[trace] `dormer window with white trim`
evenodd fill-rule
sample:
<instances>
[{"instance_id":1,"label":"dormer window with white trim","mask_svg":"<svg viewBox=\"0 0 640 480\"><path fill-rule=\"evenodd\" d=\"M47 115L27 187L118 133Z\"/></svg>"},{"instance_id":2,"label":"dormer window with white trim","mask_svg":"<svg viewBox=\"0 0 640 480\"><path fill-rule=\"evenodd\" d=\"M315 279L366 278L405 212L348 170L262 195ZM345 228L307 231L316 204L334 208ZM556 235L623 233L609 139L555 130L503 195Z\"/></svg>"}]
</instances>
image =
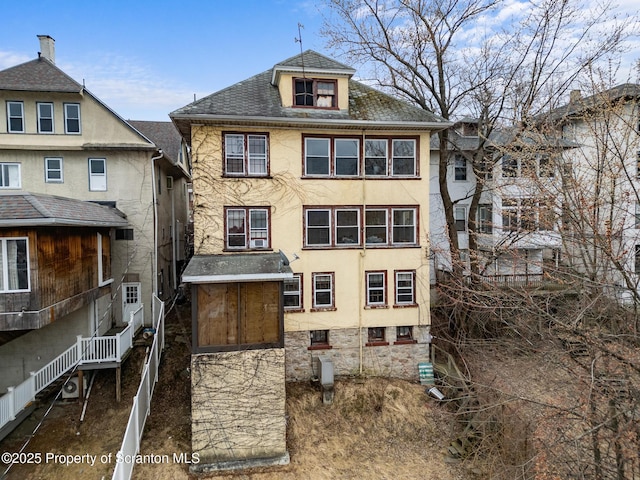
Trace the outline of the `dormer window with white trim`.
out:
<instances>
[{"instance_id":1,"label":"dormer window with white trim","mask_svg":"<svg viewBox=\"0 0 640 480\"><path fill-rule=\"evenodd\" d=\"M324 108L337 108L337 103L336 101L337 81L328 79L318 79L294 78L294 106L302 106Z\"/></svg>"}]
</instances>

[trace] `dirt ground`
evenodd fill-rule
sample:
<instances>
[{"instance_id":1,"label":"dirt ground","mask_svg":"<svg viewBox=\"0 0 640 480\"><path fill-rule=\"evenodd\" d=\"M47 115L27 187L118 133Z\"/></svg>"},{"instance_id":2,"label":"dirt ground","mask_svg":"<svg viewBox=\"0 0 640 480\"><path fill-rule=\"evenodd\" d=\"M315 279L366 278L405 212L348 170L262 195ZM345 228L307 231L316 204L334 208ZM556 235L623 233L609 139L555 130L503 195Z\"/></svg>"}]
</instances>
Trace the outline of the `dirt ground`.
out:
<instances>
[{"instance_id":1,"label":"dirt ground","mask_svg":"<svg viewBox=\"0 0 640 480\"><path fill-rule=\"evenodd\" d=\"M419 479L457 480L469 477L460 464L447 463L446 449L454 435L455 421L445 406L427 395L422 385L391 379L342 379L337 381L334 403L329 406L322 404L320 392L308 383L294 383L287 386L288 446L290 465L249 471L212 474L189 474L189 463L191 459L190 428L190 315L189 304L170 309L166 325L166 346L152 403L151 412L146 424L140 452L147 459L134 467L133 478L154 480L239 478L256 480L295 479ZM122 402L115 402L115 374L113 370L98 371L92 385L84 419L80 422L82 406L78 401L68 400L43 405L0 444L1 452L19 452L28 440L23 452L41 453L40 464L14 464L8 471L7 479L111 479L131 407L131 401L138 388L146 347L140 345L122 367ZM80 457L53 457L53 455L75 455ZM0 477L7 466L1 463Z\"/></svg>"}]
</instances>

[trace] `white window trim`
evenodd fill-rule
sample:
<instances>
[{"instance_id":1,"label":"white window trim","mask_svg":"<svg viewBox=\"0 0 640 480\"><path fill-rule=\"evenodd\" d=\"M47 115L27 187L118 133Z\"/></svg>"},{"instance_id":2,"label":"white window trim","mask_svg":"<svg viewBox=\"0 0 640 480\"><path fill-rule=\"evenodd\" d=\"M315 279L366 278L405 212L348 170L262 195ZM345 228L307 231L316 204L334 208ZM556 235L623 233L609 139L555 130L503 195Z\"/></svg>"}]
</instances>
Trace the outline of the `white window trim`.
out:
<instances>
[{"instance_id":1,"label":"white window trim","mask_svg":"<svg viewBox=\"0 0 640 480\"><path fill-rule=\"evenodd\" d=\"M298 300L298 306L284 306L284 310L294 310L298 311L303 309L303 305L302 300L303 302L302 291L302 275L298 273L294 273L292 280L296 280L298 287L296 291L283 291L284 297L296 297Z\"/></svg>"},{"instance_id":2,"label":"white window trim","mask_svg":"<svg viewBox=\"0 0 640 480\"><path fill-rule=\"evenodd\" d=\"M310 208L305 210L305 247L328 247L332 246L332 241L333 235L331 222L332 216L332 210L327 208L319 209ZM325 226L309 226L309 214L312 212L326 212L328 221L328 224ZM317 230L324 229L328 230L328 243L310 243L309 240L310 239L309 235L311 229Z\"/></svg>"},{"instance_id":3,"label":"white window trim","mask_svg":"<svg viewBox=\"0 0 640 480\"><path fill-rule=\"evenodd\" d=\"M81 110L80 103L64 103L64 118L65 134L75 135L79 135L82 133ZM73 132L69 131L68 126L68 121L73 119L68 116L68 107L77 105L78 111L78 119L77 117L78 125L78 132L73 131ZM74 117L73 120L77 120Z\"/></svg>"},{"instance_id":4,"label":"white window trim","mask_svg":"<svg viewBox=\"0 0 640 480\"><path fill-rule=\"evenodd\" d=\"M364 167L364 175L367 177L380 178L389 177L389 143L388 139L384 138L371 138L369 139L365 139ZM372 173L366 174L367 158L376 159L384 159L384 168L382 173ZM384 156L367 156L366 152L366 148L367 142L380 142L384 144Z\"/></svg>"},{"instance_id":5,"label":"white window trim","mask_svg":"<svg viewBox=\"0 0 640 480\"><path fill-rule=\"evenodd\" d=\"M391 237L390 240L392 245L415 245L417 242L417 208L391 208L391 226L390 233ZM394 213L397 211L413 211L413 221L412 225L413 229L413 240L409 242L399 242L395 241L394 236L394 230L396 226L394 222ZM399 227L405 227L408 225L396 225Z\"/></svg>"},{"instance_id":6,"label":"white window trim","mask_svg":"<svg viewBox=\"0 0 640 480\"><path fill-rule=\"evenodd\" d=\"M467 216L467 207L464 205L459 205L454 207L454 221L456 228L457 233L464 233L468 231ZM459 221L464 221L464 227L461 231L457 227Z\"/></svg>"},{"instance_id":7,"label":"white window trim","mask_svg":"<svg viewBox=\"0 0 640 480\"><path fill-rule=\"evenodd\" d=\"M7 133L25 133L26 129L25 121L24 102L20 101L6 101L7 115ZM22 129L18 130L13 130L11 127L11 118L20 118L22 125ZM11 116L10 111L10 105L19 105L21 110L20 117L15 116Z\"/></svg>"},{"instance_id":8,"label":"white window trim","mask_svg":"<svg viewBox=\"0 0 640 480\"><path fill-rule=\"evenodd\" d=\"M415 271L409 270L404 271L395 271L395 280L394 284L395 290L395 305L416 305ZM399 300L400 292L401 288L405 290L410 287L400 287L399 284L400 279L400 275L409 275L411 279L411 290L412 300L409 302Z\"/></svg>"},{"instance_id":9,"label":"white window trim","mask_svg":"<svg viewBox=\"0 0 640 480\"><path fill-rule=\"evenodd\" d=\"M335 308L334 287L334 273L312 273L313 295L313 309L328 309ZM329 292L330 303L326 304L317 304L317 293L324 293ZM329 288L325 289L317 289L317 280L321 277L329 277Z\"/></svg>"},{"instance_id":10,"label":"white window trim","mask_svg":"<svg viewBox=\"0 0 640 480\"><path fill-rule=\"evenodd\" d=\"M225 232L224 247L228 250L260 250L270 248L270 237L269 239L271 217L270 219L270 209L263 207L225 207ZM254 229L252 226L251 213L255 211L263 211L266 215L266 238L259 240L265 240L265 245L262 246L252 245L255 240L250 239L252 231L261 231L264 229ZM242 234L229 232L229 216L231 212L242 212L244 243L240 246L231 246L229 242L229 236L239 237Z\"/></svg>"},{"instance_id":11,"label":"white window trim","mask_svg":"<svg viewBox=\"0 0 640 480\"><path fill-rule=\"evenodd\" d=\"M360 143L359 139L355 138L341 138L334 138L333 147L333 152L330 152L331 160L333 168L332 176L338 178L354 178L360 176ZM337 144L340 142L355 142L356 148L356 153L355 157L356 165L356 174L337 174L338 165L337 161L338 157L337 152ZM353 157L344 157L347 158L355 158Z\"/></svg>"},{"instance_id":12,"label":"white window trim","mask_svg":"<svg viewBox=\"0 0 640 480\"><path fill-rule=\"evenodd\" d=\"M107 191L108 188L107 183L107 163L105 158L89 158L88 161L89 186L89 191ZM104 168L104 173L92 173L91 166L94 161L102 161ZM98 179L103 177L104 181L104 188L94 188L92 179Z\"/></svg>"},{"instance_id":13,"label":"white window trim","mask_svg":"<svg viewBox=\"0 0 640 480\"><path fill-rule=\"evenodd\" d=\"M111 284L115 280L112 278L106 280L103 280L104 272L104 268L102 260L102 252L103 248L102 243L102 235L99 233L97 233L97 247L98 259L97 257L98 265L98 284L100 287Z\"/></svg>"},{"instance_id":14,"label":"white window trim","mask_svg":"<svg viewBox=\"0 0 640 480\"><path fill-rule=\"evenodd\" d=\"M29 241L28 237L4 237L0 239L0 251L2 259L2 263L0 273L2 276L2 288L0 291L2 293L31 292L31 285L29 245ZM27 289L8 290L9 282L9 269L7 263L8 256L7 247L7 240L24 240L26 244L27 276Z\"/></svg>"},{"instance_id":15,"label":"white window trim","mask_svg":"<svg viewBox=\"0 0 640 480\"><path fill-rule=\"evenodd\" d=\"M370 272L366 272L366 306L383 306L387 305L386 278L386 271L372 271ZM370 282L372 276L382 276L382 287L372 287ZM374 291L381 291L382 295L382 301L376 302L370 300L370 294Z\"/></svg>"},{"instance_id":16,"label":"white window trim","mask_svg":"<svg viewBox=\"0 0 640 480\"><path fill-rule=\"evenodd\" d=\"M331 151L331 139L323 137L305 137L304 146L305 149L304 154L304 175L310 177L320 177L327 178L331 177L332 152ZM308 143L309 140L320 140L326 142L327 146L327 173L309 173L308 168L309 163L308 160L308 150L309 152Z\"/></svg>"},{"instance_id":17,"label":"white window trim","mask_svg":"<svg viewBox=\"0 0 640 480\"><path fill-rule=\"evenodd\" d=\"M390 160L391 166L390 177L410 178L418 177L417 164L417 143L415 139L401 138L393 138L391 148L391 158ZM394 162L395 158L394 151L394 146L396 142L413 142L413 173L407 174L394 174Z\"/></svg>"},{"instance_id":18,"label":"white window trim","mask_svg":"<svg viewBox=\"0 0 640 480\"><path fill-rule=\"evenodd\" d=\"M43 134L55 134L54 108L54 104L51 102L37 102L37 123L38 133ZM51 131L43 131L41 127L41 120L46 119L51 119ZM51 107L51 117L43 117L40 110L41 106L45 106L46 105Z\"/></svg>"},{"instance_id":19,"label":"white window trim","mask_svg":"<svg viewBox=\"0 0 640 480\"><path fill-rule=\"evenodd\" d=\"M22 189L21 180L21 164L13 162L4 162L0 164L0 169L2 169L2 172L3 184L5 175L4 168L6 166L17 166L17 170L18 172L17 176L18 180L17 185L10 185L12 184L6 185L0 184L0 189Z\"/></svg>"},{"instance_id":20,"label":"white window trim","mask_svg":"<svg viewBox=\"0 0 640 480\"><path fill-rule=\"evenodd\" d=\"M335 243L335 247L352 247L361 245L361 218L360 209L356 208L335 208L333 217L334 223L333 227ZM338 232L339 228L353 228L356 227L357 237L357 241L353 243L345 242L340 242L340 237L339 239ZM338 225L338 212L356 212L356 225Z\"/></svg>"},{"instance_id":21,"label":"white window trim","mask_svg":"<svg viewBox=\"0 0 640 480\"><path fill-rule=\"evenodd\" d=\"M45 157L44 160L45 166L44 164L45 170L45 183L64 183L64 172L63 157ZM48 160L60 160L60 179L53 179L49 178L49 172L53 171L57 171L57 170L49 168Z\"/></svg>"}]
</instances>

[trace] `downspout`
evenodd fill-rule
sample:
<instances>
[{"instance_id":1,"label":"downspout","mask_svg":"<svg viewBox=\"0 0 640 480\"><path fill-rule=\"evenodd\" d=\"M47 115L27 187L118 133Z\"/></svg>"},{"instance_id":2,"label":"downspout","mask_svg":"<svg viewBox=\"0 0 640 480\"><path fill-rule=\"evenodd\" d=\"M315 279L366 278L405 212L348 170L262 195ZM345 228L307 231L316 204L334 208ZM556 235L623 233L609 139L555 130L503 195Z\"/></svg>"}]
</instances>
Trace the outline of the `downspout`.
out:
<instances>
[{"instance_id":1,"label":"downspout","mask_svg":"<svg viewBox=\"0 0 640 480\"><path fill-rule=\"evenodd\" d=\"M365 294L363 291L365 287L364 274L364 259L366 255L366 225L364 231L363 245L359 260L359 301L358 312L359 352L359 373L361 377L363 374L364 350L363 335L363 311L365 303ZM364 129L362 132L362 169L363 167L362 176L362 213L363 217L361 220L363 225L365 225L366 205L366 196L365 181L366 177L365 170L365 145L366 135Z\"/></svg>"},{"instance_id":2,"label":"downspout","mask_svg":"<svg viewBox=\"0 0 640 480\"><path fill-rule=\"evenodd\" d=\"M173 187L171 191L171 222L172 244L172 260L173 282L173 295L177 294L177 281L178 273L176 269L177 267L177 248L176 243L178 238L175 217L175 190L176 192L175 181Z\"/></svg>"},{"instance_id":3,"label":"downspout","mask_svg":"<svg viewBox=\"0 0 640 480\"><path fill-rule=\"evenodd\" d=\"M164 156L162 149L158 149L158 155L151 158L152 168L152 190L154 213L154 246L153 251L152 274L152 283L153 295L157 295L157 291L158 253L158 220L157 197L157 188L155 170L156 161ZM152 322L155 321L156 316L155 307L155 303L152 296L151 300L152 306Z\"/></svg>"}]
</instances>

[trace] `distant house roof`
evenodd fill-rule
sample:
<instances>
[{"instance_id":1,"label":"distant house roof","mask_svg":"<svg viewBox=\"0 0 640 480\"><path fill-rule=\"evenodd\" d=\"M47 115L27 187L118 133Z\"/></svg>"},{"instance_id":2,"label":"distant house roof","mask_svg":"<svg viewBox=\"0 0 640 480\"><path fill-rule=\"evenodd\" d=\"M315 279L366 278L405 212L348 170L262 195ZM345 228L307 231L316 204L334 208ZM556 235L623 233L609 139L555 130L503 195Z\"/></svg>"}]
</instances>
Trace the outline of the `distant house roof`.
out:
<instances>
[{"instance_id":1,"label":"distant house roof","mask_svg":"<svg viewBox=\"0 0 640 480\"><path fill-rule=\"evenodd\" d=\"M519 132L515 129L511 128L494 129L489 136L489 140L486 144L487 148L512 147L531 147L533 146L541 148L574 148L579 146L575 143L555 135L545 135L531 131ZM480 140L478 136L463 136L458 134L454 129L449 132L450 150L463 151L471 152L479 148ZM438 135L432 135L430 141L430 150L438 150L440 144Z\"/></svg>"},{"instance_id":2,"label":"distant house roof","mask_svg":"<svg viewBox=\"0 0 640 480\"><path fill-rule=\"evenodd\" d=\"M180 159L182 144L182 137L174 124L168 121L164 122L160 121L139 121L129 120L128 123L150 140L160 149L161 149L169 163L181 170L180 174L188 177L188 167L185 163L180 164Z\"/></svg>"},{"instance_id":3,"label":"distant house roof","mask_svg":"<svg viewBox=\"0 0 640 480\"><path fill-rule=\"evenodd\" d=\"M81 93L84 87L74 80L48 60L41 57L37 59L0 71L0 90L23 91L57 92L62 93Z\"/></svg>"},{"instance_id":4,"label":"distant house roof","mask_svg":"<svg viewBox=\"0 0 640 480\"><path fill-rule=\"evenodd\" d=\"M284 255L279 253L250 253L245 254L197 255L192 257L182 275L182 281L186 283L217 283L259 281L280 281L288 278L292 278L293 274L288 261Z\"/></svg>"},{"instance_id":5,"label":"distant house roof","mask_svg":"<svg viewBox=\"0 0 640 480\"><path fill-rule=\"evenodd\" d=\"M123 213L116 209L91 202L67 198L24 192L8 193L0 192L0 227L43 226L114 227L126 227L128 223Z\"/></svg>"},{"instance_id":6,"label":"distant house roof","mask_svg":"<svg viewBox=\"0 0 640 480\"><path fill-rule=\"evenodd\" d=\"M172 112L170 116L185 137L189 139L191 122L213 123L222 122L229 124L258 126L289 125L315 127L366 128L370 129L381 128L412 128L437 129L447 127L449 123L433 113L417 107L349 78L349 110L338 110L283 107L278 88L273 82L276 77L275 72L301 68L304 63L305 73L311 70L345 76L352 76L354 70L308 49L308 51L279 63L275 67L194 102Z\"/></svg>"},{"instance_id":7,"label":"distant house roof","mask_svg":"<svg viewBox=\"0 0 640 480\"><path fill-rule=\"evenodd\" d=\"M590 110L597 106L602 106L621 99L627 99L640 98L640 85L637 84L625 83L587 97L581 97L579 91L572 92L572 97L568 103L549 112L538 116L537 120L542 121L546 120L555 122L560 121L566 118L575 116Z\"/></svg>"}]
</instances>

